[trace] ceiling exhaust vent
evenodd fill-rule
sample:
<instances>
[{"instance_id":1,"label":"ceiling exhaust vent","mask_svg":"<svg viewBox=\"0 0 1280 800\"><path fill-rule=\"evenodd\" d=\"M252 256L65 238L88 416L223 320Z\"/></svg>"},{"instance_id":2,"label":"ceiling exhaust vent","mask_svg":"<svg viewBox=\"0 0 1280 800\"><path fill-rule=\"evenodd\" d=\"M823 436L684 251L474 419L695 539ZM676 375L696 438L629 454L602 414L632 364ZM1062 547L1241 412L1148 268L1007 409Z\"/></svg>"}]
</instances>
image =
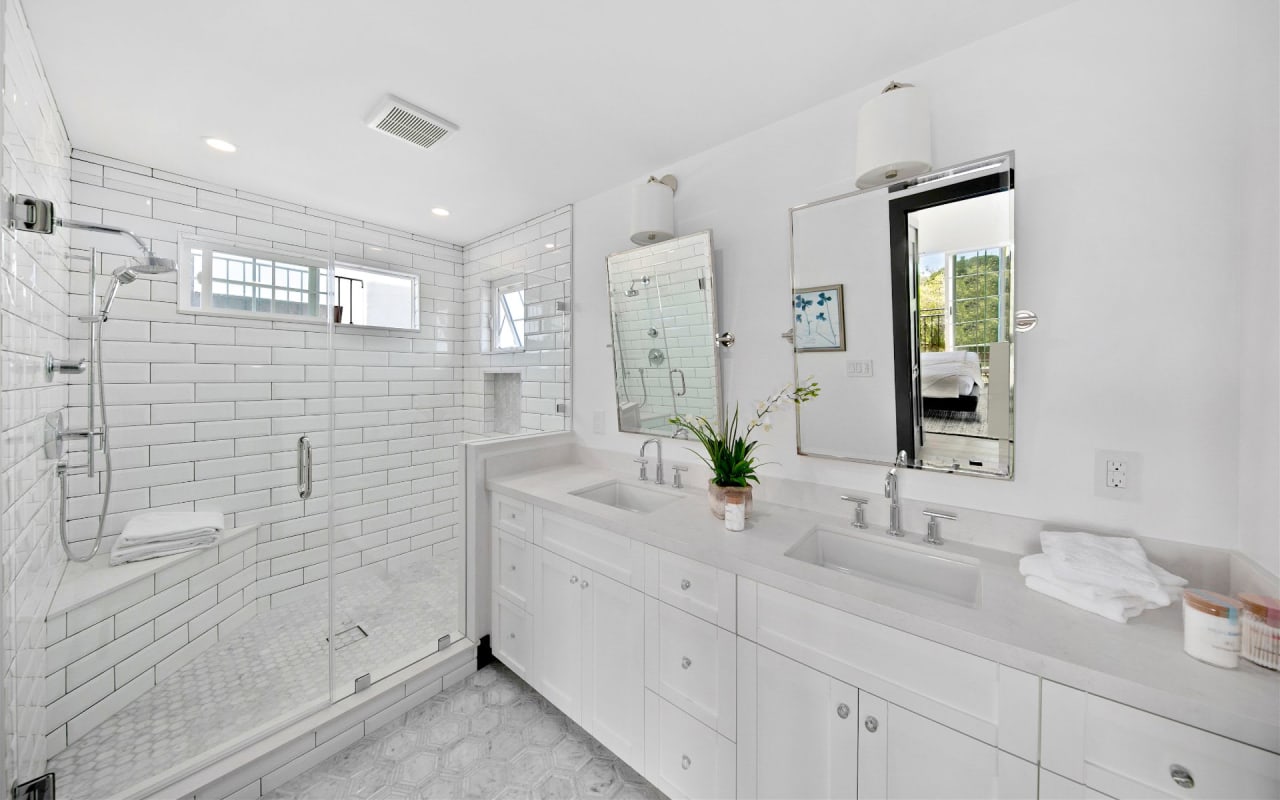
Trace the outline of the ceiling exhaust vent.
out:
<instances>
[{"instance_id":1,"label":"ceiling exhaust vent","mask_svg":"<svg viewBox=\"0 0 1280 800\"><path fill-rule=\"evenodd\" d=\"M427 149L438 144L457 130L457 126L441 118L391 95L387 95L379 104L367 122L369 127Z\"/></svg>"}]
</instances>

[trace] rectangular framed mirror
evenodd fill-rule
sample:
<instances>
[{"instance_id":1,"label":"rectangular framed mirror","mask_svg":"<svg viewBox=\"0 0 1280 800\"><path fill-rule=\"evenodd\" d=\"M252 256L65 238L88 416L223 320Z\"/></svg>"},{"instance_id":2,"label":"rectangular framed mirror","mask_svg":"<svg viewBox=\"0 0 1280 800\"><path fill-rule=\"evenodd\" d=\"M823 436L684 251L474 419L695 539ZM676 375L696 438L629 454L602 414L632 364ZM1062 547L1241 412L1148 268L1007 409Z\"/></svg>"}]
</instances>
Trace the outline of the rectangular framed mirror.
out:
<instances>
[{"instance_id":1,"label":"rectangular framed mirror","mask_svg":"<svg viewBox=\"0 0 1280 800\"><path fill-rule=\"evenodd\" d=\"M667 420L678 415L702 416L717 424L721 406L720 367L716 341L717 320L711 231L705 231L610 255L607 261L608 285L619 431L672 436L676 430Z\"/></svg>"},{"instance_id":2,"label":"rectangular framed mirror","mask_svg":"<svg viewBox=\"0 0 1280 800\"><path fill-rule=\"evenodd\" d=\"M820 397L797 410L799 454L1007 479L1013 476L1014 430L1014 160L1011 152L937 171L910 181L824 199L791 209L793 340L796 379L812 375L823 387Z\"/></svg>"}]
</instances>

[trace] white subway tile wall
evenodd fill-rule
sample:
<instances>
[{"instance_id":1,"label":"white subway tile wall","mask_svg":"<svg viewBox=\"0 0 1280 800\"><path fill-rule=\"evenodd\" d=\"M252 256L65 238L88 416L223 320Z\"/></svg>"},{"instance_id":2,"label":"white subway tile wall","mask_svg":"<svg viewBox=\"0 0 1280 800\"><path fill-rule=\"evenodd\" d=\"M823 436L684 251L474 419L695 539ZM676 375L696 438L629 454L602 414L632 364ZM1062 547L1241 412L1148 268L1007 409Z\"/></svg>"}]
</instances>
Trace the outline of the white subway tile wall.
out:
<instances>
[{"instance_id":1,"label":"white subway tile wall","mask_svg":"<svg viewBox=\"0 0 1280 800\"><path fill-rule=\"evenodd\" d=\"M561 431L570 428L571 273L573 208L569 205L467 246L464 252L463 319L468 335L463 342L464 364L464 432L469 435ZM522 280L524 285L526 317L522 352L494 352L491 340L493 285ZM519 375L520 406L517 431L498 417L497 402L500 392L511 384L494 380L495 373Z\"/></svg>"},{"instance_id":2,"label":"white subway tile wall","mask_svg":"<svg viewBox=\"0 0 1280 800\"><path fill-rule=\"evenodd\" d=\"M46 756L45 619L65 560L56 537L57 483L53 461L42 454L44 415L66 407L68 390L65 378L46 382L43 366L46 352L62 358L68 354L68 241L64 231L51 236L10 232L6 224L0 232L0 446L0 547L3 581L3 645L4 751L2 783L29 779L43 773ZM53 200L60 209L70 207L70 144L46 81L21 5L9 1L3 8L4 113L0 197L19 192Z\"/></svg>"},{"instance_id":3,"label":"white subway tile wall","mask_svg":"<svg viewBox=\"0 0 1280 800\"><path fill-rule=\"evenodd\" d=\"M331 215L88 152L72 153L72 199L77 217L131 228L160 255L174 256L181 233L196 233L232 243L307 251L324 259L330 248L369 263L415 272L420 280L421 331L344 329L334 333L334 401L330 401L329 335L322 324L183 314L176 309L176 275L161 275L124 286L103 331L104 371L115 466L112 503L106 526L108 547L129 516L143 509L220 510L231 526L259 525L257 601L278 605L306 591L324 591L328 557L327 508L331 496L335 511L336 571L381 570L424 559L451 547L457 531L455 446L462 437L463 380L462 247ZM71 482L70 538L82 543L95 536L103 480L78 477ZM126 262L130 244L121 238L75 232L72 243L79 256L100 249L100 277ZM315 447L314 495L300 500L296 484L296 445L305 434ZM73 261L72 305L77 314L89 311L90 260ZM86 326L71 324L72 352L87 356ZM69 399L79 419L85 415L84 382L79 381ZM327 430L331 410L336 424L331 442Z\"/></svg>"}]
</instances>

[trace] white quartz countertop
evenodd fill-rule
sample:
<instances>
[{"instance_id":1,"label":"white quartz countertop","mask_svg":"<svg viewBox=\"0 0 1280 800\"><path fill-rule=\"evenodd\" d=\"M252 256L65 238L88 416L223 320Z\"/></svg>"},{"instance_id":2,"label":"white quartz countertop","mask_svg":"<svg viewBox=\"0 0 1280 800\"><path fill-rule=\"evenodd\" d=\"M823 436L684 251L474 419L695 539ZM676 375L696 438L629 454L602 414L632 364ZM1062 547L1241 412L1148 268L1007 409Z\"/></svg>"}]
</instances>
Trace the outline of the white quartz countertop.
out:
<instances>
[{"instance_id":1,"label":"white quartz countertop","mask_svg":"<svg viewBox=\"0 0 1280 800\"><path fill-rule=\"evenodd\" d=\"M569 493L616 477L593 467L569 465L489 480L487 488L818 602L1067 685L1274 752L1280 752L1280 675L1242 660L1239 670L1222 669L1198 661L1182 652L1181 604L1146 612L1125 624L1115 623L1024 588L1016 554L959 543L946 542L942 551L980 560L981 600L974 608L789 558L783 553L816 526L849 531L847 519L757 501L744 533L729 533L708 509L705 489L665 490L685 496L649 513L633 513L575 496ZM922 536L909 533L905 541L920 544ZM620 477L624 483L653 487Z\"/></svg>"}]
</instances>

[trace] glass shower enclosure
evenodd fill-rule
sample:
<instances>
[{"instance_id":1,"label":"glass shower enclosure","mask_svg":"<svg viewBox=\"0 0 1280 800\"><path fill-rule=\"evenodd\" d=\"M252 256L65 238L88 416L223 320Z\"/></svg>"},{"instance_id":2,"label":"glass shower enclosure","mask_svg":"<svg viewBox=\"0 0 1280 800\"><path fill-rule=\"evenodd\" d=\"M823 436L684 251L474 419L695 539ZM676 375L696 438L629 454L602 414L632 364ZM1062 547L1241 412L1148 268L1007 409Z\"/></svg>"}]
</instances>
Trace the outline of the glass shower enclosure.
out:
<instances>
[{"instance_id":1,"label":"glass shower enclosure","mask_svg":"<svg viewBox=\"0 0 1280 800\"><path fill-rule=\"evenodd\" d=\"M87 367L48 376L67 385L63 447L40 466L66 473L66 542L76 558L91 551L100 525L105 536L101 553L82 563L68 559L47 612L45 737L60 791L75 796L110 796L156 789L288 724L365 688L461 638L465 619L455 420L461 385L434 329L419 326L421 308L435 282L430 270L400 270L335 251L332 235L308 230L305 248L212 232L180 230L170 246L154 240L176 269L138 275L120 286L104 320L102 300L114 276L139 260L127 241L101 230L77 233L71 255L65 361ZM130 518L172 511L221 513L226 524L214 547L111 566L111 546ZM399 287L393 299L379 299L348 277L342 287L343 315L335 308L339 275L360 275L369 284ZM358 325L353 319L386 319L387 302L409 306L403 328ZM95 331L102 363L88 370ZM334 222L317 219L306 224L333 231ZM100 383L106 403L90 406Z\"/></svg>"}]
</instances>

